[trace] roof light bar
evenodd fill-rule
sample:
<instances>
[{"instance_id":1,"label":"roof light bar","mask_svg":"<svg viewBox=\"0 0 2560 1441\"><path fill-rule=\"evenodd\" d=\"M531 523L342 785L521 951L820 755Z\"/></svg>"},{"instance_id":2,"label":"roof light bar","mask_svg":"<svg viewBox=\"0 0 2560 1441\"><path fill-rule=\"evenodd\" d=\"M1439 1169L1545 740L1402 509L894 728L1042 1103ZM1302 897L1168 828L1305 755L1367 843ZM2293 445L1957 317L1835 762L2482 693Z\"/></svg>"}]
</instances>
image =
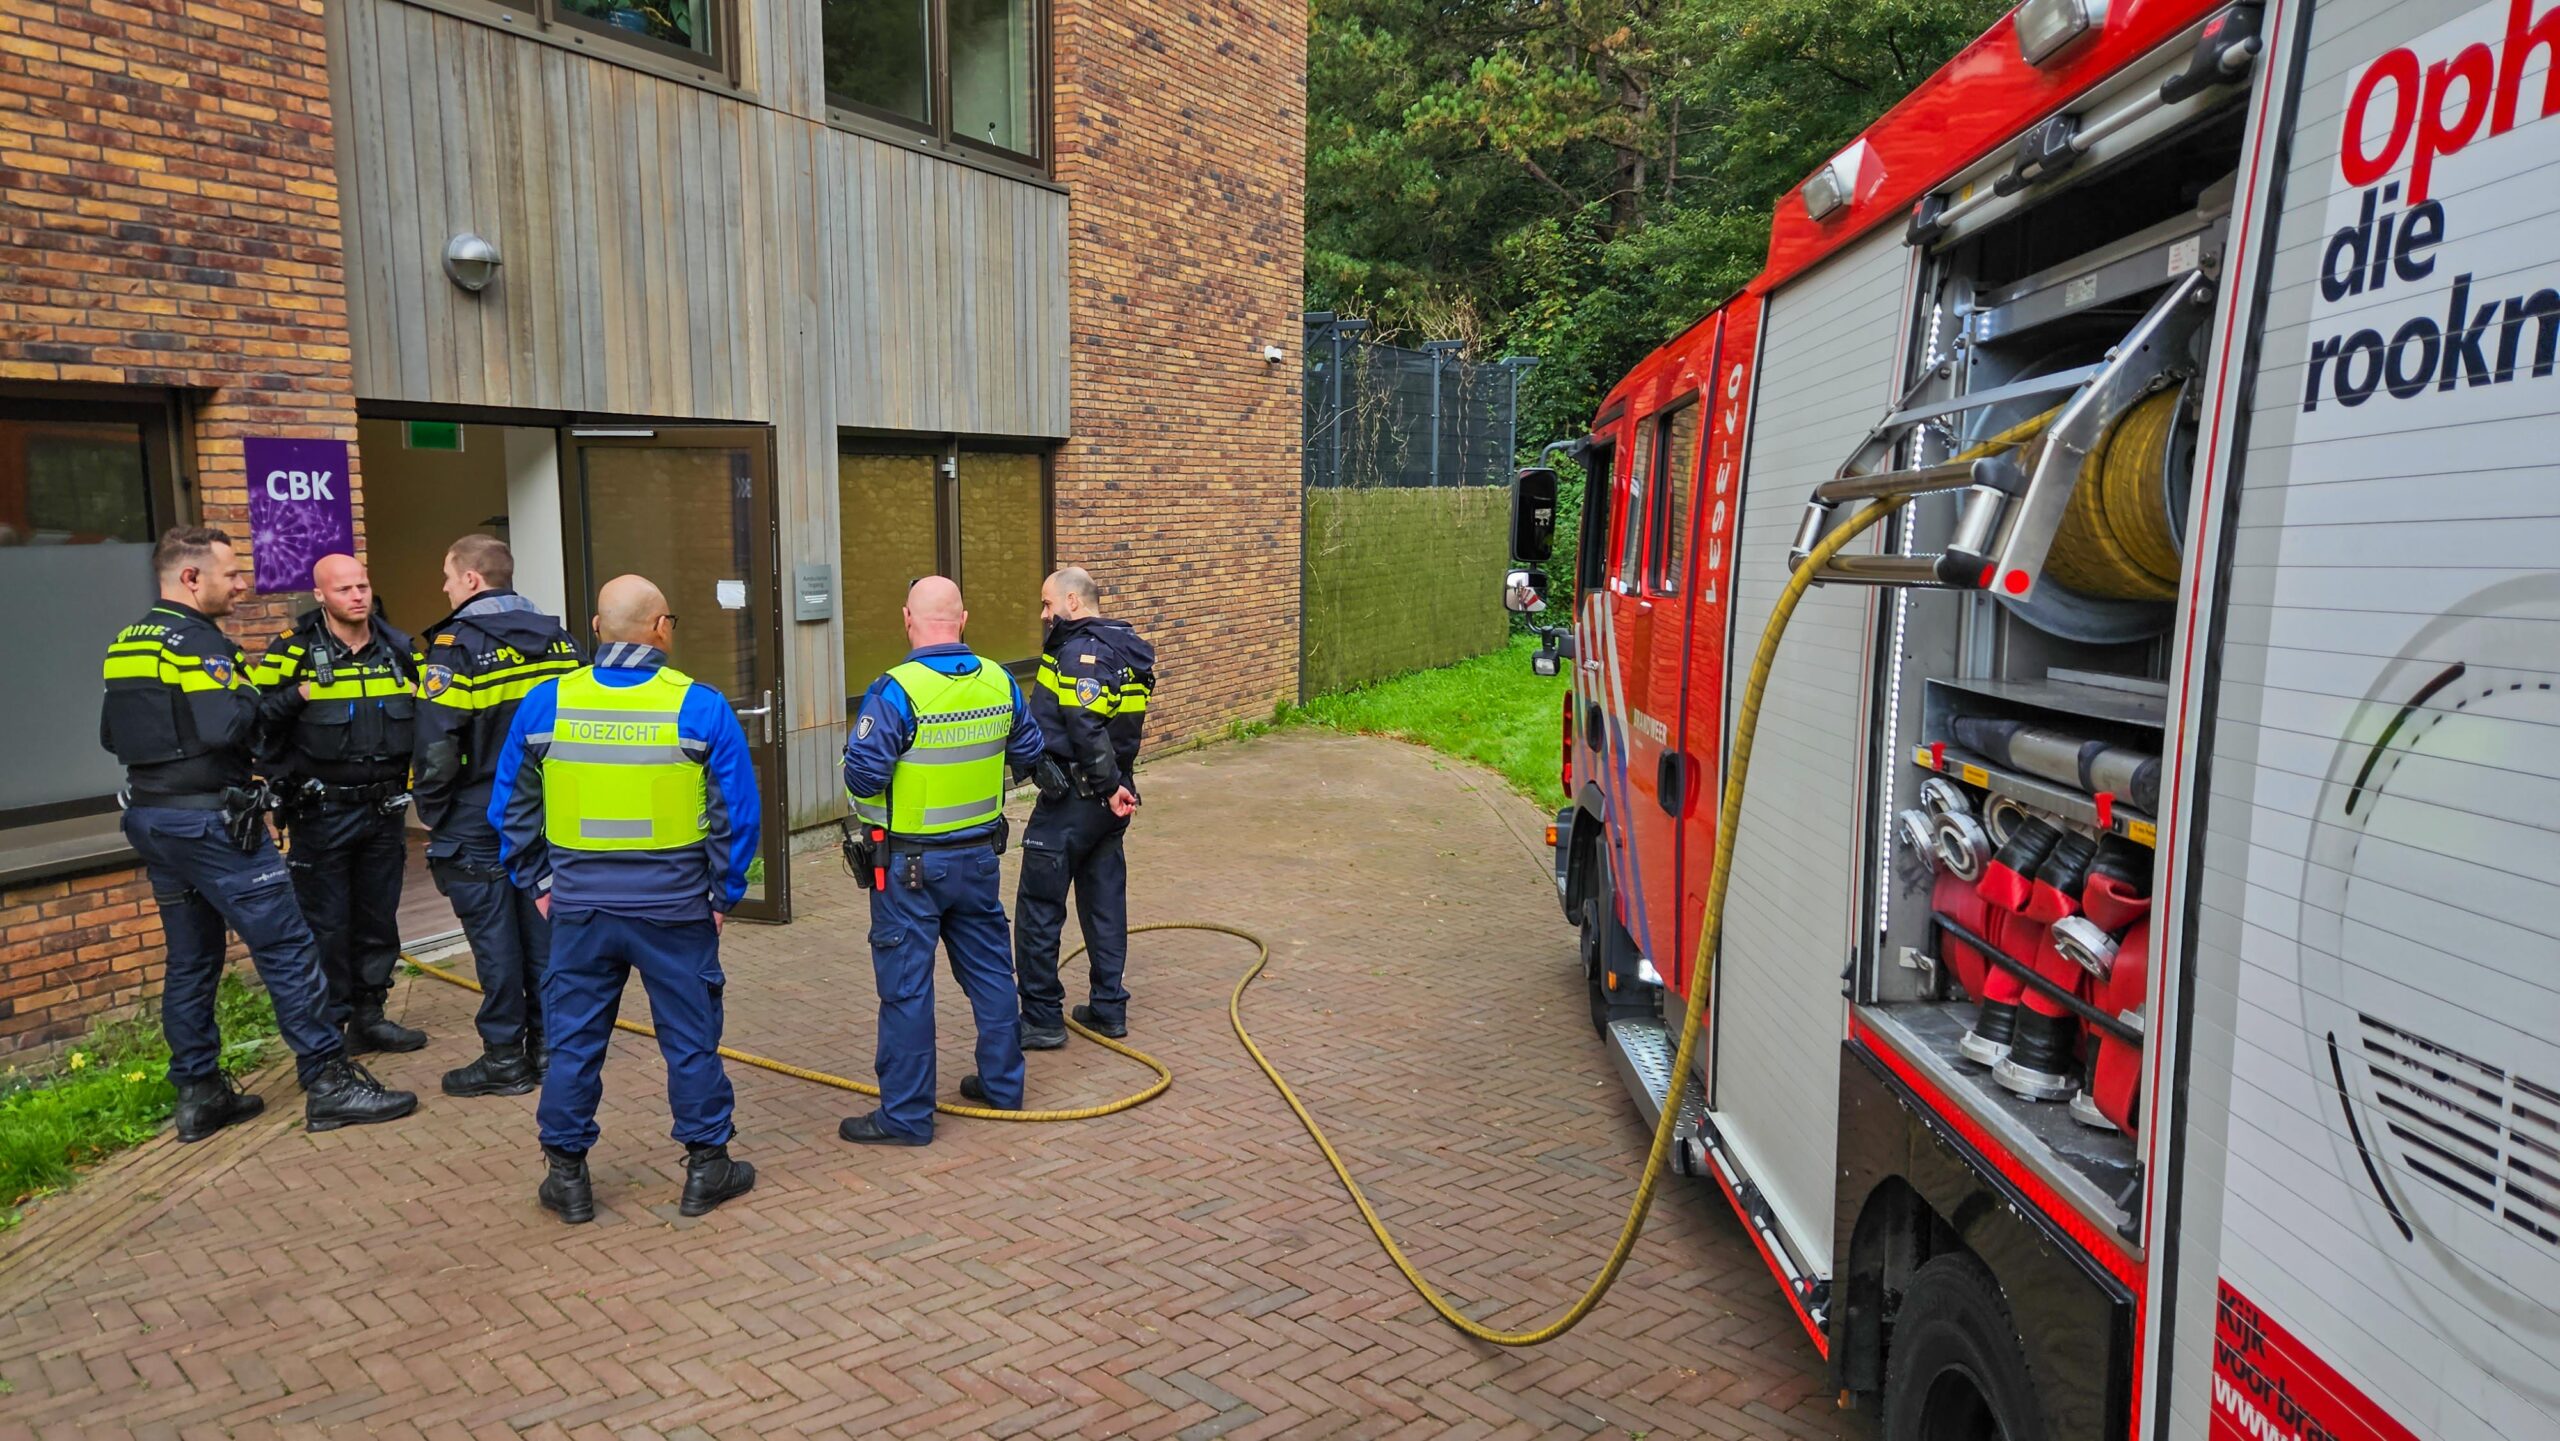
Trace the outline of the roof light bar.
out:
<instances>
[{"instance_id":1,"label":"roof light bar","mask_svg":"<svg viewBox=\"0 0 2560 1441\"><path fill-rule=\"evenodd\" d=\"M2074 45L2077 41L2104 28L2106 0L2023 0L2014 13L2013 26L2022 56L2029 65L2042 66Z\"/></svg>"}]
</instances>

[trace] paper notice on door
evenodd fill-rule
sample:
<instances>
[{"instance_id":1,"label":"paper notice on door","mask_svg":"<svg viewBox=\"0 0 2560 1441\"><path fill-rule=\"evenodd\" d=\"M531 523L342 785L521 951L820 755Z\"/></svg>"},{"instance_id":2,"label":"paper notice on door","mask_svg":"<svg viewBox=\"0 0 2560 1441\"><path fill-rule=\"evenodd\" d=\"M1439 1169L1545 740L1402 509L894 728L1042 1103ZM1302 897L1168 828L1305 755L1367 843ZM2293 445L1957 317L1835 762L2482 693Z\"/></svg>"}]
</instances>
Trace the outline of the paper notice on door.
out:
<instances>
[{"instance_id":1,"label":"paper notice on door","mask_svg":"<svg viewBox=\"0 0 2560 1441\"><path fill-rule=\"evenodd\" d=\"M744 580L732 579L722 579L715 582L717 604L723 609L734 610L745 608L747 603L747 588Z\"/></svg>"}]
</instances>

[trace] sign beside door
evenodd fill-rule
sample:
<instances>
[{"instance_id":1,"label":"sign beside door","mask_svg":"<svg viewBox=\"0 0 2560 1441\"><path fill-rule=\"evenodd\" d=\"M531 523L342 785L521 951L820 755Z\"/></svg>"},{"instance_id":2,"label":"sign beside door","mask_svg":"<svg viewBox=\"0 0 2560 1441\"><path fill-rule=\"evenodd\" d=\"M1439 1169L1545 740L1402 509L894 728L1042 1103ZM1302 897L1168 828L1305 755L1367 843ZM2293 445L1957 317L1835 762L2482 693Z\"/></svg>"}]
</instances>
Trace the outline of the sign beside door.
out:
<instances>
[{"instance_id":1,"label":"sign beside door","mask_svg":"<svg viewBox=\"0 0 2560 1441\"><path fill-rule=\"evenodd\" d=\"M348 443L343 439L255 436L243 439L243 459L248 492L255 589L259 594L309 590L314 564L326 554L355 554Z\"/></svg>"}]
</instances>

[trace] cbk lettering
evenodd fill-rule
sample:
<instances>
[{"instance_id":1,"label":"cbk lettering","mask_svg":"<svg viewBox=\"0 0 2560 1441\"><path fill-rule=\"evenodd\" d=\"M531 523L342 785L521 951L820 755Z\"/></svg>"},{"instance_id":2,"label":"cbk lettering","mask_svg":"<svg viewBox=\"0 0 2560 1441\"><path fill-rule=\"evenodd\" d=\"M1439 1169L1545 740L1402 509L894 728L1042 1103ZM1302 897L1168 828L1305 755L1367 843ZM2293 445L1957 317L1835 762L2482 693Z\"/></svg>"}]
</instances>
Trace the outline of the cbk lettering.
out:
<instances>
[{"instance_id":1,"label":"cbk lettering","mask_svg":"<svg viewBox=\"0 0 2560 1441\"><path fill-rule=\"evenodd\" d=\"M326 471L278 470L269 473L265 483L267 492L273 500L287 501L332 500L336 498L331 489L335 473Z\"/></svg>"}]
</instances>

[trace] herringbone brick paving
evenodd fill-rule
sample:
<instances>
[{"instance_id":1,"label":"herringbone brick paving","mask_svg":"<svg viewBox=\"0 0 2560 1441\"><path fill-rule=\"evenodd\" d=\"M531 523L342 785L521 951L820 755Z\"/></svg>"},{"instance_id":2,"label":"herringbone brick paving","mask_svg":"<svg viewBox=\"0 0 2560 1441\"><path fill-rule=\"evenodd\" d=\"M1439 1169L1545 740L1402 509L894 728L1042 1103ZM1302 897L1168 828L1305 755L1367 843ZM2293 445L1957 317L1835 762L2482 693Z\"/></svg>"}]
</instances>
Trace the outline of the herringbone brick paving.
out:
<instances>
[{"instance_id":1,"label":"herringbone brick paving","mask_svg":"<svg viewBox=\"0 0 2560 1441\"><path fill-rule=\"evenodd\" d=\"M800 1436L1864 1436L1832 1406L1820 1363L1723 1204L1685 1181L1671 1186L1618 1289L1576 1333L1531 1352L1478 1346L1434 1321L1380 1255L1311 1145L1230 1034L1224 1004L1250 949L1225 937L1142 935L1132 957L1135 1038L1177 1070L1175 1089L1138 1113L1056 1127L945 1120L928 1150L846 1147L833 1124L868 1100L734 1064L743 1154L761 1167L755 1193L699 1221L674 1215L680 1152L664 1135L663 1069L646 1039L618 1037L608 1068L596 1224L566 1228L535 1208L531 1097L457 1102L434 1094L436 1074L468 1055L470 995L419 980L394 999L436 1044L376 1069L426 1095L420 1115L395 1125L304 1137L289 1077L267 1072L268 1117L192 1149L158 1139L33 1212L0 1257L0 1436ZM1419 1264L1479 1316L1513 1326L1554 1311L1591 1276L1623 1213L1646 1137L1585 1020L1567 931L1532 850L1538 815L1478 773L1392 743L1292 732L1156 764L1131 845L1135 919L1223 919L1269 936L1275 961L1247 1001L1247 1022L1328 1127ZM726 949L730 1043L842 1073L869 1076L873 1008L860 899L824 855L797 857L795 925L732 928ZM1135 1084L1139 1069L1081 1042L1033 1060L1033 1105L1088 1104ZM965 1009L945 979L940 1024L945 1092L967 1066Z\"/></svg>"}]
</instances>

